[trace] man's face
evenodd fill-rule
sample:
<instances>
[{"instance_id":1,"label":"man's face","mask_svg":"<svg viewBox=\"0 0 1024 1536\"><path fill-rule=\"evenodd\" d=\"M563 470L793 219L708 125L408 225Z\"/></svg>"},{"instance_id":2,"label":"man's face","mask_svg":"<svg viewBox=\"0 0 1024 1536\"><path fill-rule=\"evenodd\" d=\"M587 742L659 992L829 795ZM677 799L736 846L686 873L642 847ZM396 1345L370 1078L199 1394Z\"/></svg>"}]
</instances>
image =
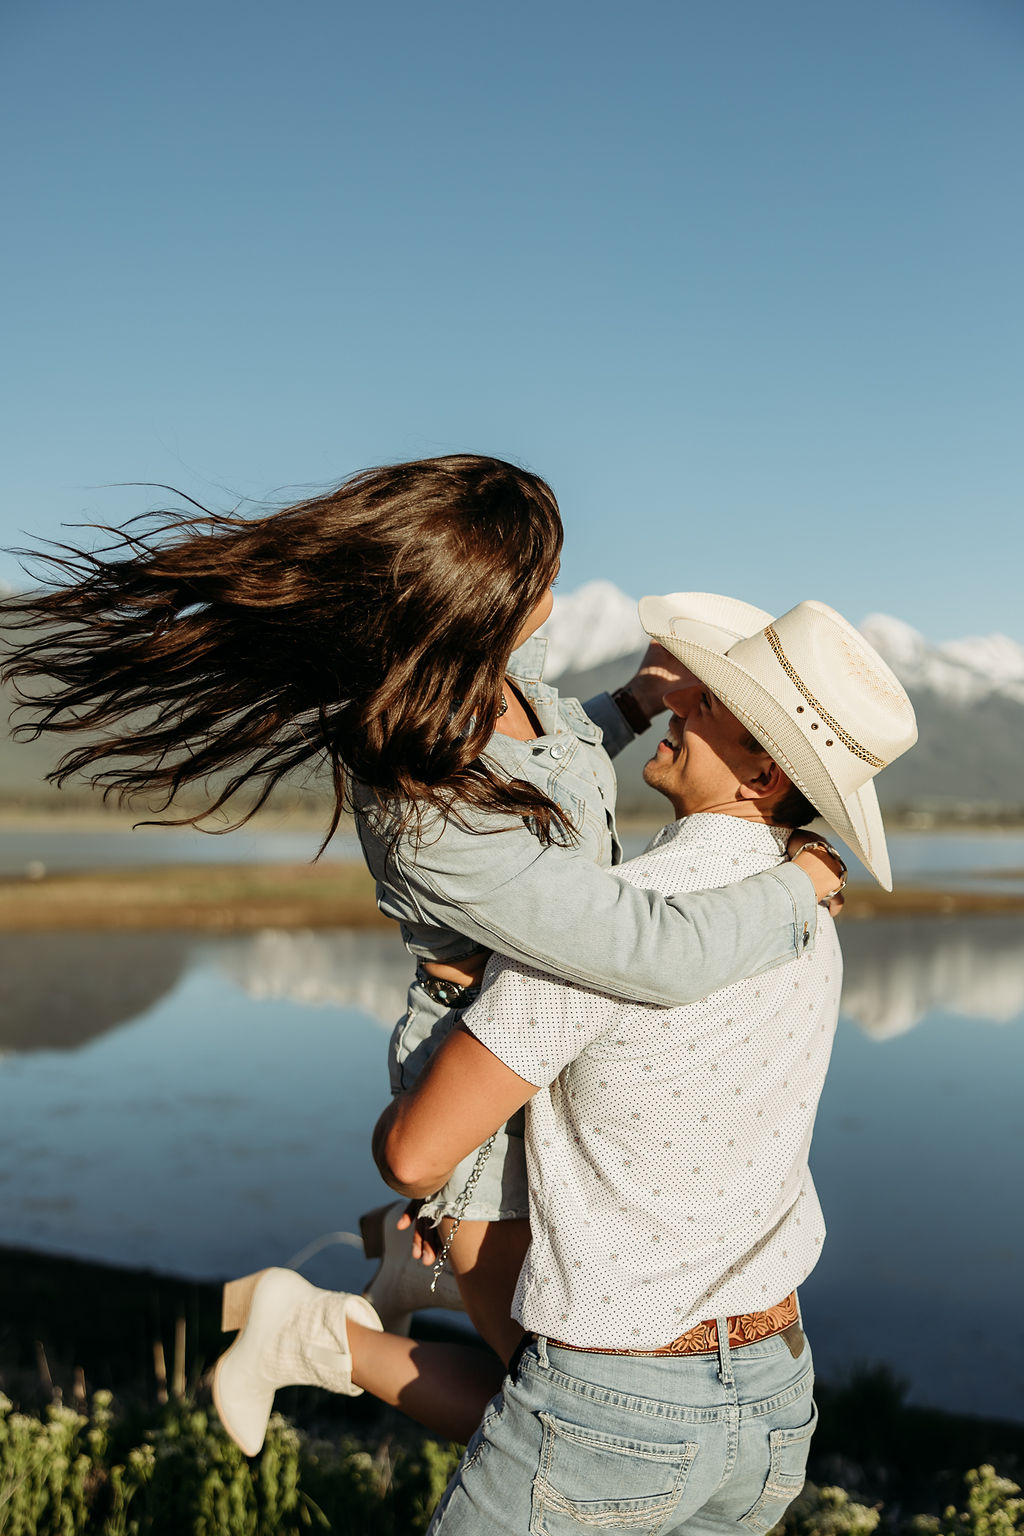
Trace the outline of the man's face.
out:
<instances>
[{"instance_id":1,"label":"man's face","mask_svg":"<svg viewBox=\"0 0 1024 1536\"><path fill-rule=\"evenodd\" d=\"M665 701L672 712L669 729L642 773L646 782L671 799L677 818L706 810L745 816L757 813L758 778L773 767L771 758L750 735L748 729L701 683L666 694Z\"/></svg>"}]
</instances>

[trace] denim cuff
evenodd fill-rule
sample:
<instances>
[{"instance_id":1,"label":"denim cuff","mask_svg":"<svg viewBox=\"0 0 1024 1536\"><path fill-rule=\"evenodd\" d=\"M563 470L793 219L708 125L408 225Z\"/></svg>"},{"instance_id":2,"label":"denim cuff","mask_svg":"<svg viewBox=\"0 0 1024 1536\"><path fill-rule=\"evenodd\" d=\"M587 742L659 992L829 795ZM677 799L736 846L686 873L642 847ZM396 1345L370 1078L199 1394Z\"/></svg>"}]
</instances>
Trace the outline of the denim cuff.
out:
<instances>
[{"instance_id":1,"label":"denim cuff","mask_svg":"<svg viewBox=\"0 0 1024 1536\"><path fill-rule=\"evenodd\" d=\"M636 735L609 693L605 692L595 696L583 704L583 708L590 720L600 727L603 737L603 745L609 756L613 758L635 739Z\"/></svg>"},{"instance_id":2,"label":"denim cuff","mask_svg":"<svg viewBox=\"0 0 1024 1536\"><path fill-rule=\"evenodd\" d=\"M793 907L793 955L798 956L813 950L817 927L818 907L814 885L809 875L790 862L784 862L765 872L784 886L790 897Z\"/></svg>"}]
</instances>

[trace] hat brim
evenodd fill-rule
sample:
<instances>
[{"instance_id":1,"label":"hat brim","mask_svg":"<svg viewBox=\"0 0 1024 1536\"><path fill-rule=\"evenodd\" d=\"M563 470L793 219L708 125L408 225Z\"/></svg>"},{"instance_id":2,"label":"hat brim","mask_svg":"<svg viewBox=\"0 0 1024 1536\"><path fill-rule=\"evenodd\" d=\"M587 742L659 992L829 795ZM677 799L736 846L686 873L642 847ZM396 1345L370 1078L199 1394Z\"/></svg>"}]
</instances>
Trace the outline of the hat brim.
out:
<instances>
[{"instance_id":1,"label":"hat brim","mask_svg":"<svg viewBox=\"0 0 1024 1536\"><path fill-rule=\"evenodd\" d=\"M642 599L639 614L648 634L691 670L750 731L884 889L892 890L891 868L875 786L871 780L854 793L843 796L784 706L754 677L723 653L738 638L747 638L772 619L770 615L718 649L717 637L708 645L707 621L696 615L695 621L677 611L670 613L671 599ZM682 622L701 633L701 639L686 639L670 628Z\"/></svg>"},{"instance_id":2,"label":"hat brim","mask_svg":"<svg viewBox=\"0 0 1024 1536\"><path fill-rule=\"evenodd\" d=\"M665 637L674 636L673 623L685 621L688 640L705 645L709 650L725 652L735 643L756 633L772 622L774 615L741 600L699 591L642 597L638 605L640 621L648 634L669 649Z\"/></svg>"}]
</instances>

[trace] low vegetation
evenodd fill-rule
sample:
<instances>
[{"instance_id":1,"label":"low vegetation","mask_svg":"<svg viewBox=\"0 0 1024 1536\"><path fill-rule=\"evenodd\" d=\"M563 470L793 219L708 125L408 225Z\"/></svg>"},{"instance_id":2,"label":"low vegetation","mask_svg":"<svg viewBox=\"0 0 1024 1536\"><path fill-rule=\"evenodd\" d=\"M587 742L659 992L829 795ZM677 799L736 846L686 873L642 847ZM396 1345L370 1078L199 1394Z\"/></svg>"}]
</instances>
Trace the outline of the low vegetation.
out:
<instances>
[{"instance_id":1,"label":"low vegetation","mask_svg":"<svg viewBox=\"0 0 1024 1536\"><path fill-rule=\"evenodd\" d=\"M356 1536L414 1536L423 1532L458 1458L460 1449L424 1438L367 1445L348 1437L329 1442L300 1431L275 1414L262 1455L250 1463L225 1435L210 1412L185 1399L167 1404L149 1419L115 1413L109 1392L97 1392L86 1410L51 1403L39 1417L18 1412L0 1396L0 1532L5 1536L272 1536L304 1536L318 1530ZM907 1517L855 1501L842 1488L807 1485L778 1528L779 1536L870 1536L877 1531L895 1536L1013 1536L1024 1529L1024 1505L1018 1486L985 1465L966 1474L966 1496L939 1515Z\"/></svg>"},{"instance_id":2,"label":"low vegetation","mask_svg":"<svg viewBox=\"0 0 1024 1536\"><path fill-rule=\"evenodd\" d=\"M150 868L117 868L49 874L43 866L30 866L23 876L0 878L0 932L146 930L246 931L267 928L361 928L391 925L377 910L374 880L362 864L327 861L318 864L228 865L169 865Z\"/></svg>"},{"instance_id":3,"label":"low vegetation","mask_svg":"<svg viewBox=\"0 0 1024 1536\"><path fill-rule=\"evenodd\" d=\"M224 1436L209 1404L209 1370L222 1347L219 1285L0 1247L0 1393L0 1536L286 1536L323 1531L349 1536L417 1536L457 1460L457 1447L435 1443L408 1420L365 1395L351 1399L303 1387L282 1390L265 1453L251 1464ZM1024 1481L1024 1425L908 1403L906 1384L881 1363L814 1386L821 1417L811 1448L808 1487L784 1520L783 1536L953 1536L1013 1536L1024 1527L1016 1485ZM453 1338L439 1313L417 1318L418 1337Z\"/></svg>"},{"instance_id":4,"label":"low vegetation","mask_svg":"<svg viewBox=\"0 0 1024 1536\"><path fill-rule=\"evenodd\" d=\"M97 1392L86 1412L53 1403L38 1418L14 1411L8 1399L0 1397L0 1531L5 1536L301 1536L316 1530L372 1536L424 1532L459 1452L426 1439L411 1446L383 1443L371 1450L350 1439L331 1444L310 1438L275 1414L261 1458L250 1464L207 1411L186 1401L167 1405L150 1424L114 1414L110 1393Z\"/></svg>"}]
</instances>

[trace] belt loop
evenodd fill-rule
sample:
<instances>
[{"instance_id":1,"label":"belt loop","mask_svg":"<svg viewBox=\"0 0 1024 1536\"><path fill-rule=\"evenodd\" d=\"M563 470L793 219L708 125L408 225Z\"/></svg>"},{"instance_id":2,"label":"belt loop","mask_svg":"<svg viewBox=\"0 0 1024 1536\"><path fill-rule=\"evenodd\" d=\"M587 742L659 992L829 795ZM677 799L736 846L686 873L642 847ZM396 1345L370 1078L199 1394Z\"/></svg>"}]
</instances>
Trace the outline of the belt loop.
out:
<instances>
[{"instance_id":1,"label":"belt loop","mask_svg":"<svg viewBox=\"0 0 1024 1536\"><path fill-rule=\"evenodd\" d=\"M538 1366L543 1370L549 1369L549 1361L547 1353L547 1340L545 1336L536 1335L537 1354Z\"/></svg>"},{"instance_id":2,"label":"belt loop","mask_svg":"<svg viewBox=\"0 0 1024 1536\"><path fill-rule=\"evenodd\" d=\"M729 1336L728 1318L722 1317L717 1317L716 1322L718 1337L719 1380L724 1388L731 1389L734 1384Z\"/></svg>"},{"instance_id":3,"label":"belt loop","mask_svg":"<svg viewBox=\"0 0 1024 1536\"><path fill-rule=\"evenodd\" d=\"M518 1382L519 1367L526 1349L535 1341L530 1333L525 1333L510 1357L508 1364L508 1375L514 1383Z\"/></svg>"}]
</instances>

